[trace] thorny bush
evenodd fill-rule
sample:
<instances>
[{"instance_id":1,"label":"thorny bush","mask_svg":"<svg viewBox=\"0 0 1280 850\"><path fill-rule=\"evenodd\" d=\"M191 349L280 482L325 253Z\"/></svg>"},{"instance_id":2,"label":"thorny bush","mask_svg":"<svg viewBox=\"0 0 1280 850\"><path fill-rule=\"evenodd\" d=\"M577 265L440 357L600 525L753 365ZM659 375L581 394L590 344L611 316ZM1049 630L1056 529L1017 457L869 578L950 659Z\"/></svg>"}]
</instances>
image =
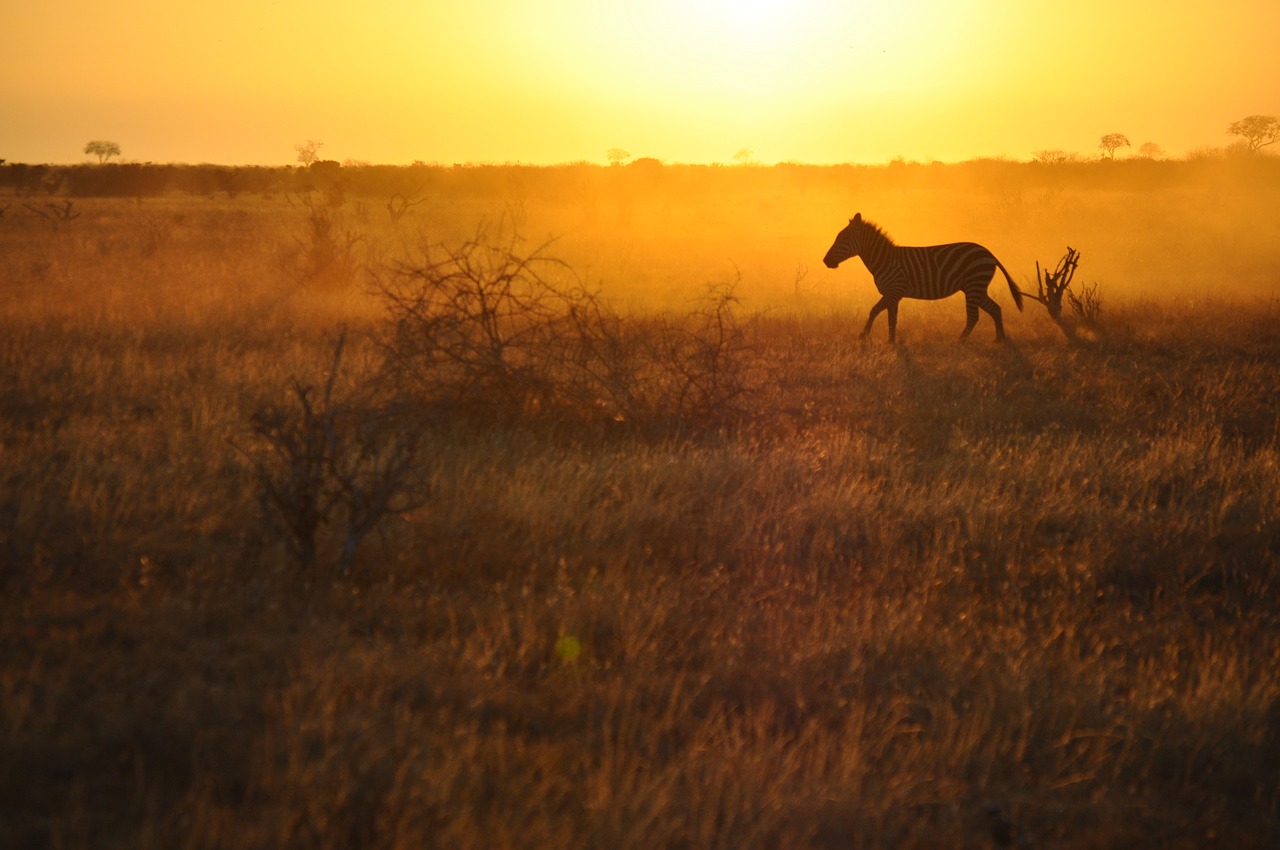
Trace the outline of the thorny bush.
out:
<instances>
[{"instance_id":1,"label":"thorny bush","mask_svg":"<svg viewBox=\"0 0 1280 850\"><path fill-rule=\"evenodd\" d=\"M346 340L345 333L336 341L327 379L317 395L316 388L294 380L286 402L262 404L249 419L255 442L246 453L254 468L263 519L267 527L285 542L292 560L302 569L313 569L322 562L326 529L334 529L342 541L335 561L340 572L348 572L363 538L388 516L414 510L428 497L421 466L422 432L403 416L397 402L381 400L368 390L336 389Z\"/></svg>"},{"instance_id":2,"label":"thorny bush","mask_svg":"<svg viewBox=\"0 0 1280 850\"><path fill-rule=\"evenodd\" d=\"M336 206L319 204L308 194L300 197L296 203L290 198L290 203L306 209L306 217L300 229L302 235L294 237L295 246L287 250L283 258L283 265L287 274L300 286L320 290L330 290L347 285L355 278L361 266L359 245L366 240L363 235L346 227L344 218Z\"/></svg>"},{"instance_id":3,"label":"thorny bush","mask_svg":"<svg viewBox=\"0 0 1280 850\"><path fill-rule=\"evenodd\" d=\"M482 228L458 246L423 244L416 259L387 265L375 284L389 312L389 329L383 339L387 368L395 384L421 402L455 413L489 415L504 418L539 416L570 419L605 418L634 424L657 421L707 425L741 413L750 390L745 364L748 346L734 309L737 304L732 285L713 286L704 302L687 316L622 316L599 293L588 288L564 262L547 254L550 242L528 248L513 227Z\"/></svg>"}]
</instances>

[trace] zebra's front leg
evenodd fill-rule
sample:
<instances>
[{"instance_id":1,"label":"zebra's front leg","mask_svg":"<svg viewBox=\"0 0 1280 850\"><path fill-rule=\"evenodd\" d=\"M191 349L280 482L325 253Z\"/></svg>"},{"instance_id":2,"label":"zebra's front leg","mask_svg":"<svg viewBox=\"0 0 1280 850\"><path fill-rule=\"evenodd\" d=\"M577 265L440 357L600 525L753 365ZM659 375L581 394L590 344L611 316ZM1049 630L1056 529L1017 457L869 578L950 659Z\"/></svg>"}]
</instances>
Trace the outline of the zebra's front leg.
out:
<instances>
[{"instance_id":1,"label":"zebra's front leg","mask_svg":"<svg viewBox=\"0 0 1280 850\"><path fill-rule=\"evenodd\" d=\"M862 333L864 339L869 335L876 317L884 310L888 309L889 339L891 343L895 341L895 336L898 300L887 296L883 296L871 309L869 316Z\"/></svg>"}]
</instances>

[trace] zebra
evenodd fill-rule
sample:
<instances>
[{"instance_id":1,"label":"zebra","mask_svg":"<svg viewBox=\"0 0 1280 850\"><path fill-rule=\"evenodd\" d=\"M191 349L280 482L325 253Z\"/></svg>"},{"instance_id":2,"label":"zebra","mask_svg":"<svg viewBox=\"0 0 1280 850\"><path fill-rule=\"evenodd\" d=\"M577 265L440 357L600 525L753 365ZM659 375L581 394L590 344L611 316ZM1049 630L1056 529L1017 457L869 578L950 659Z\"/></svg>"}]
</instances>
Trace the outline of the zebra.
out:
<instances>
[{"instance_id":1,"label":"zebra","mask_svg":"<svg viewBox=\"0 0 1280 850\"><path fill-rule=\"evenodd\" d=\"M903 298L938 300L963 291L966 299L966 325L960 337L966 338L977 323L979 309L985 310L994 320L997 341L1004 341L1001 308L986 292L997 268L1004 273L1018 310L1023 310L1022 295L1007 271L989 250L975 243L955 243L922 247L897 246L885 232L858 214L838 234L822 261L831 270L850 257L861 256L882 297L872 308L862 334L864 338L870 333L875 319L880 312L888 310L889 343L895 342L898 303Z\"/></svg>"}]
</instances>

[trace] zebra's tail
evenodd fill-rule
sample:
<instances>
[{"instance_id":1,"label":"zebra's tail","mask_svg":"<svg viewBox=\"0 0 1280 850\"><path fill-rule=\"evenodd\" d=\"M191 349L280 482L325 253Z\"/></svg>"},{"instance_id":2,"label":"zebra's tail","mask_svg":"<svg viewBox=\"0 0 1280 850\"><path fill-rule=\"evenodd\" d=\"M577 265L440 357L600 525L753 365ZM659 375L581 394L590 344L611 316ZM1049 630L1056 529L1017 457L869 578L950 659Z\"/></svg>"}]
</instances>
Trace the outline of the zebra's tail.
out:
<instances>
[{"instance_id":1,"label":"zebra's tail","mask_svg":"<svg viewBox=\"0 0 1280 850\"><path fill-rule=\"evenodd\" d=\"M1021 292L1012 279L1009 273L1000 262L997 258L995 261L996 266L1004 275L1009 285L1015 303L1019 311L1023 311L1023 300Z\"/></svg>"}]
</instances>

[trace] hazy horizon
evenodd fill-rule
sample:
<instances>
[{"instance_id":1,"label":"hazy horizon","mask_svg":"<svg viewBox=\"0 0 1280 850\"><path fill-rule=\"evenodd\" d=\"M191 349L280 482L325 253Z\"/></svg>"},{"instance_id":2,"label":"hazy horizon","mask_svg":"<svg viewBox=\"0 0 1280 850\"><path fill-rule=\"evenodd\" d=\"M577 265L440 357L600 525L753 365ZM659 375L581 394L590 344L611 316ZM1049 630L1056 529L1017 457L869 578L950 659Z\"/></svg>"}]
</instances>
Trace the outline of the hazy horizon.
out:
<instances>
[{"instance_id":1,"label":"hazy horizon","mask_svg":"<svg viewBox=\"0 0 1280 850\"><path fill-rule=\"evenodd\" d=\"M990 163L1033 164L1037 161L1034 154L1024 157L1001 155L980 155L963 159L915 159L899 156L879 161L817 162L795 160L734 162L731 158L718 161L678 161L638 155L618 164L625 168L642 159L657 161L662 167L681 168L771 168L782 166L817 168L888 168L903 164L911 166L980 164ZM156 167L262 168L266 169L306 167L297 162L242 162L163 160L139 160L127 155L115 156L101 164L95 156L85 154L74 160L48 161L5 159L1 166L16 165L68 168L85 165L98 166L138 165ZM418 160L410 162L382 162L357 159L333 161L345 168L371 167L386 168L521 168L550 169L580 167L610 168L614 166L602 157L598 160L585 159L562 161L534 162L519 160L478 160L453 162ZM1197 160L1202 149L1211 159L1213 155L1232 156L1237 151L1244 156L1257 156L1273 159L1280 158L1280 152L1265 148L1254 153L1239 147L1206 145L1179 155L1162 150L1160 156L1116 153L1115 162L1133 161L1177 163ZM1087 164L1108 162L1106 157L1084 152L1048 148L1049 152L1076 154L1079 158L1053 164ZM319 160L330 160L321 148Z\"/></svg>"}]
</instances>

